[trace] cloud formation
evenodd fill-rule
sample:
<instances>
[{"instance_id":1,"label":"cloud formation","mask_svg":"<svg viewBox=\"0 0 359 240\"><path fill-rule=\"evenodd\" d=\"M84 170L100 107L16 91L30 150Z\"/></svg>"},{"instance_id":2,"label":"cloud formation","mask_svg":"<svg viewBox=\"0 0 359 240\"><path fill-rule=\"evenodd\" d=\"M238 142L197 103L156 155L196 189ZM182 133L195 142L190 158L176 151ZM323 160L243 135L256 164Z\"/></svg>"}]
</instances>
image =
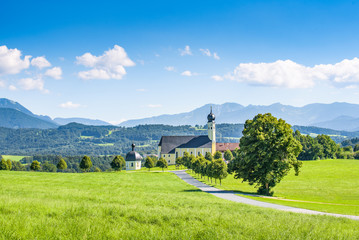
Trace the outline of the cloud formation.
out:
<instances>
[{"instance_id":1,"label":"cloud formation","mask_svg":"<svg viewBox=\"0 0 359 240\"><path fill-rule=\"evenodd\" d=\"M47 61L47 59L45 57L41 56L39 57L33 58L31 61L31 65L36 67L40 69L44 68L52 66L51 65L49 61Z\"/></svg>"},{"instance_id":2,"label":"cloud formation","mask_svg":"<svg viewBox=\"0 0 359 240\"><path fill-rule=\"evenodd\" d=\"M296 63L290 60L280 60L270 63L242 63L237 66L232 73L224 77L237 81L255 85L279 87L294 88L309 88L314 86L317 81L326 81L341 87L346 87L355 84L359 84L359 58L355 58L351 60L345 59L337 64L322 64L309 67Z\"/></svg>"},{"instance_id":3,"label":"cloud formation","mask_svg":"<svg viewBox=\"0 0 359 240\"><path fill-rule=\"evenodd\" d=\"M29 68L30 64L30 60L31 56L27 55L23 58L21 58L22 55L20 50L16 49L8 49L7 46L3 45L4 46L0 46L0 75L12 74L16 74L25 69Z\"/></svg>"},{"instance_id":4,"label":"cloud formation","mask_svg":"<svg viewBox=\"0 0 359 240\"><path fill-rule=\"evenodd\" d=\"M196 74L191 72L192 71L187 70L181 73L182 76L192 76Z\"/></svg>"},{"instance_id":5,"label":"cloud formation","mask_svg":"<svg viewBox=\"0 0 359 240\"><path fill-rule=\"evenodd\" d=\"M180 53L181 56L190 55L192 55L192 50L191 52L190 46L186 45L184 49L179 49Z\"/></svg>"},{"instance_id":6,"label":"cloud formation","mask_svg":"<svg viewBox=\"0 0 359 240\"><path fill-rule=\"evenodd\" d=\"M211 78L216 81L223 81L224 79L222 76L218 75L213 75Z\"/></svg>"},{"instance_id":7,"label":"cloud formation","mask_svg":"<svg viewBox=\"0 0 359 240\"><path fill-rule=\"evenodd\" d=\"M220 58L216 52L213 53L213 55L209 49L199 49L202 53L204 55L210 57L212 57L217 60L220 60Z\"/></svg>"},{"instance_id":8,"label":"cloud formation","mask_svg":"<svg viewBox=\"0 0 359 240\"><path fill-rule=\"evenodd\" d=\"M164 69L168 71L175 71L175 68L172 66L166 66Z\"/></svg>"},{"instance_id":9,"label":"cloud formation","mask_svg":"<svg viewBox=\"0 0 359 240\"><path fill-rule=\"evenodd\" d=\"M44 93L49 93L49 91L48 90L44 88L44 83L43 79L39 78L35 79L31 78L24 78L19 80L18 84L20 87L21 88L25 90L38 90Z\"/></svg>"},{"instance_id":10,"label":"cloud formation","mask_svg":"<svg viewBox=\"0 0 359 240\"><path fill-rule=\"evenodd\" d=\"M59 106L62 108L71 109L75 109L81 107L81 104L77 104L70 101L68 101L68 102L60 104Z\"/></svg>"},{"instance_id":11,"label":"cloud formation","mask_svg":"<svg viewBox=\"0 0 359 240\"><path fill-rule=\"evenodd\" d=\"M61 79L62 77L62 69L59 67L56 67L49 69L45 72L45 76L48 76L55 79Z\"/></svg>"},{"instance_id":12,"label":"cloud formation","mask_svg":"<svg viewBox=\"0 0 359 240\"><path fill-rule=\"evenodd\" d=\"M77 56L76 59L77 59L76 63L83 66L93 68L88 71L82 71L78 73L78 76L83 79L122 79L126 72L125 67L130 67L136 65L127 55L123 47L116 45L111 49L106 51L100 56L95 56L90 53L86 53L81 56Z\"/></svg>"}]
</instances>

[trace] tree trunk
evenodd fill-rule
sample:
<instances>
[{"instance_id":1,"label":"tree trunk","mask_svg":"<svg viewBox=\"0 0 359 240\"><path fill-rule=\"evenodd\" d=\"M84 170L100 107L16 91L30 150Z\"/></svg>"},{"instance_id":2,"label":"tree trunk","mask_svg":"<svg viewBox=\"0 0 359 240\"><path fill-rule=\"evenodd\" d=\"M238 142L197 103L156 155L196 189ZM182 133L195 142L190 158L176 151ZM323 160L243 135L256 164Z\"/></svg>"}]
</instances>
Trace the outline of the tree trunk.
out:
<instances>
[{"instance_id":1,"label":"tree trunk","mask_svg":"<svg viewBox=\"0 0 359 240\"><path fill-rule=\"evenodd\" d=\"M269 193L269 184L267 183L265 184L266 188L266 194L268 197Z\"/></svg>"},{"instance_id":2,"label":"tree trunk","mask_svg":"<svg viewBox=\"0 0 359 240\"><path fill-rule=\"evenodd\" d=\"M220 183L221 186L221 179L219 179Z\"/></svg>"}]
</instances>

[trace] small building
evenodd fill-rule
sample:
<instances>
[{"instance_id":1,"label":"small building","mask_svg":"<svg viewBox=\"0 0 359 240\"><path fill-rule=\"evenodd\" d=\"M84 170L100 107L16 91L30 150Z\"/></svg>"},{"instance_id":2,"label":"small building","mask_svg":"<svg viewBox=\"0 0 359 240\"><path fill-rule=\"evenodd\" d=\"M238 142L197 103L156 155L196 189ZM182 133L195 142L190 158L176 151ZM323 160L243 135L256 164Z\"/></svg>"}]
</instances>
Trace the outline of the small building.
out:
<instances>
[{"instance_id":1,"label":"small building","mask_svg":"<svg viewBox=\"0 0 359 240\"><path fill-rule=\"evenodd\" d=\"M125 161L126 161L126 170L136 170L141 169L141 163L142 159L143 159L141 155L135 151L134 152L135 146L135 144L132 144L132 151L131 151L128 153L127 153Z\"/></svg>"}]
</instances>

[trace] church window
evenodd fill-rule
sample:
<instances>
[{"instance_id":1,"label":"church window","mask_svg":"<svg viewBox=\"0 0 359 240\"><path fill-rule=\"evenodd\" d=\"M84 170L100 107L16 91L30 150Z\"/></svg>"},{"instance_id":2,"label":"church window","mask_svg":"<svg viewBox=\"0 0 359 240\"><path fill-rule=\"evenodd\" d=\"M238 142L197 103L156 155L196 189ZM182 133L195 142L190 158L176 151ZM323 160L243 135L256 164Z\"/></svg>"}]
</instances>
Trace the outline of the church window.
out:
<instances>
[{"instance_id":1,"label":"church window","mask_svg":"<svg viewBox=\"0 0 359 240\"><path fill-rule=\"evenodd\" d=\"M200 152L198 152L198 157L200 154Z\"/></svg>"},{"instance_id":2,"label":"church window","mask_svg":"<svg viewBox=\"0 0 359 240\"><path fill-rule=\"evenodd\" d=\"M133 163L131 163L131 167L133 167Z\"/></svg>"},{"instance_id":3,"label":"church window","mask_svg":"<svg viewBox=\"0 0 359 240\"><path fill-rule=\"evenodd\" d=\"M191 156L193 153L194 152L191 152Z\"/></svg>"},{"instance_id":4,"label":"church window","mask_svg":"<svg viewBox=\"0 0 359 240\"><path fill-rule=\"evenodd\" d=\"M168 163L170 163L170 160L168 160Z\"/></svg>"},{"instance_id":5,"label":"church window","mask_svg":"<svg viewBox=\"0 0 359 240\"><path fill-rule=\"evenodd\" d=\"M170 157L170 155L167 156Z\"/></svg>"}]
</instances>

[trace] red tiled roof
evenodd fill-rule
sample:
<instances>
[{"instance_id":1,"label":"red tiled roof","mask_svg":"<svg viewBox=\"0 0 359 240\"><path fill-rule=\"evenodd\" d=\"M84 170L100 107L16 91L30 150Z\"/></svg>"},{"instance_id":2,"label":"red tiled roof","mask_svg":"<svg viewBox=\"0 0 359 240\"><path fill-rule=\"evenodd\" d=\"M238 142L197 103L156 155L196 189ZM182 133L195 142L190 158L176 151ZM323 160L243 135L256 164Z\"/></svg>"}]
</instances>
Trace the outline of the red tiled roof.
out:
<instances>
[{"instance_id":1,"label":"red tiled roof","mask_svg":"<svg viewBox=\"0 0 359 240\"><path fill-rule=\"evenodd\" d=\"M228 149L231 151L236 150L234 149L239 148L239 143L216 143L216 151L224 152L225 151Z\"/></svg>"}]
</instances>

